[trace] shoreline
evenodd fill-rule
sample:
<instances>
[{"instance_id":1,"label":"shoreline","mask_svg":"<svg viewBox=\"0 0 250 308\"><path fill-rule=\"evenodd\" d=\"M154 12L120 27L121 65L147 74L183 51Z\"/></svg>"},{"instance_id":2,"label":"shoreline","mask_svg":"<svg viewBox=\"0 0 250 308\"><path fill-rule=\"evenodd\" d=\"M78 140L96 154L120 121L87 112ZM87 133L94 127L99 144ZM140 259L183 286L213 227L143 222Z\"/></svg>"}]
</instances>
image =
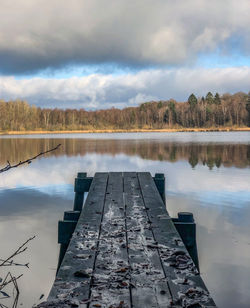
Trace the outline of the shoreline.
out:
<instances>
[{"instance_id":1,"label":"shoreline","mask_svg":"<svg viewBox=\"0 0 250 308\"><path fill-rule=\"evenodd\" d=\"M108 129L86 130L76 130L54 131L10 131L4 132L6 131L0 131L0 135L4 136L5 135L29 135L52 134L76 134L99 133L131 133L154 132L167 132L171 133L172 132L218 132L241 131L250 131L250 127L217 127L213 128L191 128L169 129L126 129L128 130L122 129Z\"/></svg>"}]
</instances>

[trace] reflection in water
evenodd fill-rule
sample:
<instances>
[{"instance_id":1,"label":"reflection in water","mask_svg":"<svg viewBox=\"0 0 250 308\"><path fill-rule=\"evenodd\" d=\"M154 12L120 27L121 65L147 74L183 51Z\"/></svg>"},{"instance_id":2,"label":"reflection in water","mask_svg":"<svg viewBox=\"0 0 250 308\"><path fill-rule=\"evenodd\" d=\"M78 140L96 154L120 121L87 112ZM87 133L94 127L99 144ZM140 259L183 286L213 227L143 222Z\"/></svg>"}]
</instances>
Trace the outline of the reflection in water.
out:
<instances>
[{"instance_id":1,"label":"reflection in water","mask_svg":"<svg viewBox=\"0 0 250 308\"><path fill-rule=\"evenodd\" d=\"M0 164L4 165L7 159L14 163L50 148L59 143L63 144L62 149L37 160L28 166L18 168L2 174L0 178L0 257L6 257L32 234L38 236L29 246L28 252L20 256L20 261L30 261L30 270L16 269L17 273L24 272L24 276L20 282L21 295L18 307L31 307L33 303L37 303L41 294L48 295L55 273L58 255L57 234L57 221L61 219L64 211L72 209L73 203L73 180L78 171L87 171L91 176L97 171L149 171L153 174L157 172L164 172L167 178L167 207L172 217L179 211L193 211L197 224L199 261L202 275L218 306L224 308L249 307L250 269L249 261L250 255L250 225L250 158L249 154L250 134L248 140L240 143L236 142L242 139L242 133L237 133L226 143L216 143L223 133L214 134L214 143L210 134L208 143L205 134L201 140L192 141L197 137L195 133L190 133L187 139L193 142L180 141L180 133L176 141L167 137L156 138L154 134L151 140L147 135L146 141L142 139L143 134L130 140L125 139L125 133L112 139L112 135L95 139L95 135L77 139L67 138L56 139L22 138L0 138Z\"/></svg>"},{"instance_id":2,"label":"reflection in water","mask_svg":"<svg viewBox=\"0 0 250 308\"><path fill-rule=\"evenodd\" d=\"M36 237L28 246L28 250L22 254L17 258L18 262L30 263L30 269L15 267L10 270L17 275L24 273L24 275L19 281L20 295L18 307L31 307L39 298L43 294L47 295L54 278L54 274L56 269L58 248L57 243L57 222L61 217L64 210L68 209L69 204L68 200L58 194L52 196L32 189L22 189L0 190L0 198L1 202L0 213L0 223L1 257L8 257L15 249L32 235L36 235ZM73 191L70 196L73 198Z\"/></svg>"},{"instance_id":3,"label":"reflection in water","mask_svg":"<svg viewBox=\"0 0 250 308\"><path fill-rule=\"evenodd\" d=\"M60 143L62 144L61 149L51 155L57 157L63 155L72 156L79 155L83 156L88 153L109 154L114 155L123 153L130 156L137 155L144 159L175 162L181 160L187 160L193 168L199 163L206 165L211 169L215 167L219 168L222 165L226 167L236 166L237 167L246 167L250 165L250 139L248 144L203 143L189 143L160 140L130 140L108 139L70 139L66 138L56 139L42 139L12 138L10 139L4 138L0 140L0 165L6 164L7 159L13 163L21 161L42 151L46 151Z\"/></svg>"}]
</instances>

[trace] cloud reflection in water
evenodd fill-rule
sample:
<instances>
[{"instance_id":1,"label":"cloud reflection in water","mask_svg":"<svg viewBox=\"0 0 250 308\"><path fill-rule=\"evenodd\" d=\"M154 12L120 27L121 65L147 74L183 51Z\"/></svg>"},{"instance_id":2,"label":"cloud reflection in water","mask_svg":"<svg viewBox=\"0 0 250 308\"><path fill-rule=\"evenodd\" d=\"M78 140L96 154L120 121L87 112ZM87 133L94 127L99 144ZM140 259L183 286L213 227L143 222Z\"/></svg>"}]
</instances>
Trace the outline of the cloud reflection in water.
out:
<instances>
[{"instance_id":1,"label":"cloud reflection in water","mask_svg":"<svg viewBox=\"0 0 250 308\"><path fill-rule=\"evenodd\" d=\"M93 175L96 171L149 171L153 174L157 172L164 172L167 178L167 207L172 217L179 211L193 211L197 223L198 245L202 275L218 306L230 308L237 307L249 307L250 295L248 291L250 287L250 241L249 237L250 231L249 223L250 219L250 169L247 162L248 144L222 145L207 144L202 146L198 143L194 145L169 143L163 140L129 141L97 139L93 140L77 139L64 144L64 153L44 157L25 167L18 168L1 175L0 184L0 227L1 255L6 256L16 247L30 236L36 233L37 237L30 245L29 252L19 258L30 261L31 270L24 270L25 274L20 283L21 289L21 302L26 307L30 307L43 293L47 295L54 277L58 254L57 237L57 221L62 218L63 211L72 209L73 203L73 184L76 173L80 171L87 171L89 175ZM203 165L202 159L216 157L220 152L222 166L210 168L207 164ZM190 164L190 153L198 153L198 162L193 168ZM30 139L21 139L26 147L32 149L30 142L35 142ZM37 139L36 146L42 148L45 144L45 139ZM55 139L48 139L49 144L56 143ZM243 157L245 166L238 157Z\"/></svg>"}]
</instances>

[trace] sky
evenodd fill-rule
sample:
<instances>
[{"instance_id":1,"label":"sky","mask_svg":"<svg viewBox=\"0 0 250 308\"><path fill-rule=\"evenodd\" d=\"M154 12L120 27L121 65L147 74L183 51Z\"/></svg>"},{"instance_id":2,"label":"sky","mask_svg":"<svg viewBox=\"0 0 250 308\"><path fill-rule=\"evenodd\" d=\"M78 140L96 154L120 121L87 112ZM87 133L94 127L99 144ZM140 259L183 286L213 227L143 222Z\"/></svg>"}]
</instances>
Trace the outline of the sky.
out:
<instances>
[{"instance_id":1,"label":"sky","mask_svg":"<svg viewBox=\"0 0 250 308\"><path fill-rule=\"evenodd\" d=\"M0 0L0 99L8 100L21 99L41 107L60 108L82 108L90 110L114 107L119 108L135 106L145 101L175 99L179 101L186 101L191 92L198 96L206 95L207 91L225 93L250 92L250 0L112 0L35 0Z\"/></svg>"}]
</instances>

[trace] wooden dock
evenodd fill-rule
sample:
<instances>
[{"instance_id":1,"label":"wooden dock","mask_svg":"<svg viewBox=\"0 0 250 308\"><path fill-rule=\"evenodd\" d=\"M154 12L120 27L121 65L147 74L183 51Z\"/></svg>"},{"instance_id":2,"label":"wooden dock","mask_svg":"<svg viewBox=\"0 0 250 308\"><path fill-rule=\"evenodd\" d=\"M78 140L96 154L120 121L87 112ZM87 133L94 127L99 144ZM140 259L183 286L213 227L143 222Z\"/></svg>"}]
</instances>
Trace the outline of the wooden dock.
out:
<instances>
[{"instance_id":1,"label":"wooden dock","mask_svg":"<svg viewBox=\"0 0 250 308\"><path fill-rule=\"evenodd\" d=\"M64 227L70 233L75 229L68 246L64 239L66 231L59 236L59 240L66 251L59 269L53 286L47 301L36 307L82 307L122 308L181 307L216 307L205 286L171 218L168 214L164 202L164 192L161 188L163 182L158 176L154 180L149 172L111 172L109 173L96 173L93 178L87 178L85 174L76 181L75 211L64 215L77 218L69 218L59 224L59 229ZM83 192L89 188L89 192L81 213L76 211L83 201Z\"/></svg>"}]
</instances>

